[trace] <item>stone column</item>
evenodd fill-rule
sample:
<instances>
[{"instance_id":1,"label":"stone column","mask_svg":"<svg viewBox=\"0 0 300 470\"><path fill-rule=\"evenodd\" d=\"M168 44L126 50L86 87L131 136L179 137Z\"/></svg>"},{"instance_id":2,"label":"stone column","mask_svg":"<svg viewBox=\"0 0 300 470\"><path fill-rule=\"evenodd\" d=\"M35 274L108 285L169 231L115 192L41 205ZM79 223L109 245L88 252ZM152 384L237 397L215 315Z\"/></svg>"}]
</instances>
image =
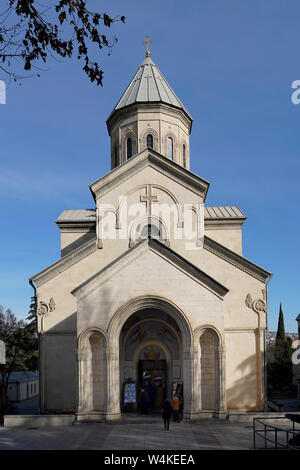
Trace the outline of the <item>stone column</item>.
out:
<instances>
[{"instance_id":1,"label":"stone column","mask_svg":"<svg viewBox=\"0 0 300 470\"><path fill-rule=\"evenodd\" d=\"M183 353L183 387L184 393L184 418L189 419L195 418L197 414L200 410L201 404L201 397L200 374L201 367L200 364L200 354L199 350L188 350Z\"/></svg>"},{"instance_id":2,"label":"stone column","mask_svg":"<svg viewBox=\"0 0 300 470\"><path fill-rule=\"evenodd\" d=\"M191 411L192 415L191 418L197 414L201 411L201 352L200 348L199 348L191 353L191 358L193 371L192 376L192 404Z\"/></svg>"},{"instance_id":3,"label":"stone column","mask_svg":"<svg viewBox=\"0 0 300 470\"><path fill-rule=\"evenodd\" d=\"M87 355L86 351L81 351L77 350L77 368L78 374L77 372L78 377L77 396L77 413L79 414L87 412L87 403L85 395L85 388L87 385L85 375L86 368Z\"/></svg>"},{"instance_id":4,"label":"stone column","mask_svg":"<svg viewBox=\"0 0 300 470\"><path fill-rule=\"evenodd\" d=\"M106 405L106 420L108 421L121 420L120 403L120 392L119 369L119 351L111 348L107 348L106 353L107 375L106 388L107 386L106 398L107 396Z\"/></svg>"},{"instance_id":5,"label":"stone column","mask_svg":"<svg viewBox=\"0 0 300 470\"><path fill-rule=\"evenodd\" d=\"M226 417L227 415L226 389L225 376L225 350L221 346L216 349L216 406L216 412L218 417Z\"/></svg>"}]
</instances>

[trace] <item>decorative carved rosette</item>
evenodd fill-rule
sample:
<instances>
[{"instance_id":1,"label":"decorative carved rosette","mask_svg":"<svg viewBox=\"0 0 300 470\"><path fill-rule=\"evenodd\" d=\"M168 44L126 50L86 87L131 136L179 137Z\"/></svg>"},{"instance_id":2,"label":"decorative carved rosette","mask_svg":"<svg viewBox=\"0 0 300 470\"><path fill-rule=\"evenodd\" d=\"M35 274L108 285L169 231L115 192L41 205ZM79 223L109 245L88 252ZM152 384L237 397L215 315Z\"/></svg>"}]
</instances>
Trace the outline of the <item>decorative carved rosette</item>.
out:
<instances>
[{"instance_id":1,"label":"decorative carved rosette","mask_svg":"<svg viewBox=\"0 0 300 470\"><path fill-rule=\"evenodd\" d=\"M51 297L49 301L49 303L43 302L45 301L40 301L38 300L37 314L40 315L44 315L55 310L56 306L54 299Z\"/></svg>"},{"instance_id":2,"label":"decorative carved rosette","mask_svg":"<svg viewBox=\"0 0 300 470\"><path fill-rule=\"evenodd\" d=\"M261 299L258 299L252 300L251 294L247 294L245 301L246 306L254 311L259 314L261 313L265 313L267 310L267 306L265 300Z\"/></svg>"}]
</instances>

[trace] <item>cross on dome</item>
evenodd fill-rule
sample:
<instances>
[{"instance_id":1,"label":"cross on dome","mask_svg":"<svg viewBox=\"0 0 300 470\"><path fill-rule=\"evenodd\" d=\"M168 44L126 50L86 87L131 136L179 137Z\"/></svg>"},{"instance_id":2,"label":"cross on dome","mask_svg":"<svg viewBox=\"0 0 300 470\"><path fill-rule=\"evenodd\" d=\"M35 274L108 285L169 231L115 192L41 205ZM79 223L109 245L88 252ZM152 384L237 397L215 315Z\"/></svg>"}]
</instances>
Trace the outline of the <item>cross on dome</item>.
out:
<instances>
[{"instance_id":1,"label":"cross on dome","mask_svg":"<svg viewBox=\"0 0 300 470\"><path fill-rule=\"evenodd\" d=\"M142 44L146 44L147 45L146 56L147 57L151 56L150 55L149 44L152 44L152 40L149 41L149 37L150 36L146 35L146 41L143 41Z\"/></svg>"}]
</instances>

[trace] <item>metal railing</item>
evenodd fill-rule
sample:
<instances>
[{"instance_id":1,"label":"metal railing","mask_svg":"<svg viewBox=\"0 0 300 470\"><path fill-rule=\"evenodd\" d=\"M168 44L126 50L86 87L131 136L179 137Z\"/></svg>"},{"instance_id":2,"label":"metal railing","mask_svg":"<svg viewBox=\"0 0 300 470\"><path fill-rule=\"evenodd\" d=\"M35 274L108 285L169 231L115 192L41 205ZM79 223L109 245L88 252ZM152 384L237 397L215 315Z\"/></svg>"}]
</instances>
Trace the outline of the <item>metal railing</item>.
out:
<instances>
[{"instance_id":1,"label":"metal railing","mask_svg":"<svg viewBox=\"0 0 300 470\"><path fill-rule=\"evenodd\" d=\"M300 443L298 443L300 439L300 427L294 422L285 417L266 417L261 418L253 418L253 445L254 449L283 449L300 450ZM286 423L290 425L291 429L286 429L281 426L274 424L276 423L271 424L265 423L269 420L276 421L281 421L283 426ZM295 439L298 434L299 436L297 440L298 445L296 445ZM258 442L262 440L262 443Z\"/></svg>"}]
</instances>

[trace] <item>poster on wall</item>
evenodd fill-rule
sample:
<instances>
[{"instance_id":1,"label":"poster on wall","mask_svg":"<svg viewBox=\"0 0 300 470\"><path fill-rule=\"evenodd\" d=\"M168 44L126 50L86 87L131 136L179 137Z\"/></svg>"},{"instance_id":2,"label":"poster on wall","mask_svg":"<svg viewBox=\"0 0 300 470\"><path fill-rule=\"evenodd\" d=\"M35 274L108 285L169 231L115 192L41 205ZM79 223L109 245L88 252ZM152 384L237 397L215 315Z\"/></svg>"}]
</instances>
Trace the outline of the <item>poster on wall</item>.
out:
<instances>
[{"instance_id":1,"label":"poster on wall","mask_svg":"<svg viewBox=\"0 0 300 470\"><path fill-rule=\"evenodd\" d=\"M132 403L136 403L136 383L134 382L129 382L124 384L124 404Z\"/></svg>"}]
</instances>

